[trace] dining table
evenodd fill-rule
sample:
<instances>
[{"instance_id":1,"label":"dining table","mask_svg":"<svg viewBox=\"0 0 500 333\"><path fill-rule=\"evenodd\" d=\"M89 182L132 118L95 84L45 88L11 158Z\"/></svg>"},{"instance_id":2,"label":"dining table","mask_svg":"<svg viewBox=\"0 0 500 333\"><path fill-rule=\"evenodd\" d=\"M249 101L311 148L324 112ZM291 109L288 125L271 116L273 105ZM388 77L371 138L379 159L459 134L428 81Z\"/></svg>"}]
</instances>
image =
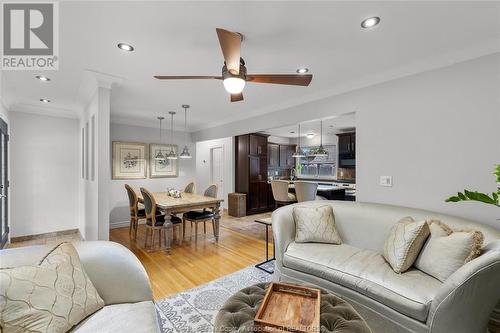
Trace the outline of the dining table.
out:
<instances>
[{"instance_id":1,"label":"dining table","mask_svg":"<svg viewBox=\"0 0 500 333\"><path fill-rule=\"evenodd\" d=\"M217 198L191 193L181 192L181 196L178 198L169 195L168 192L153 192L152 194L157 204L157 208L165 214L165 223L164 225L167 229L166 253L171 253L171 246L173 239L173 227L170 216L173 214L179 214L198 209L211 209L215 215L213 229L216 242L218 242L219 238L220 206L224 200ZM138 195L139 202L143 203L142 195Z\"/></svg>"}]
</instances>

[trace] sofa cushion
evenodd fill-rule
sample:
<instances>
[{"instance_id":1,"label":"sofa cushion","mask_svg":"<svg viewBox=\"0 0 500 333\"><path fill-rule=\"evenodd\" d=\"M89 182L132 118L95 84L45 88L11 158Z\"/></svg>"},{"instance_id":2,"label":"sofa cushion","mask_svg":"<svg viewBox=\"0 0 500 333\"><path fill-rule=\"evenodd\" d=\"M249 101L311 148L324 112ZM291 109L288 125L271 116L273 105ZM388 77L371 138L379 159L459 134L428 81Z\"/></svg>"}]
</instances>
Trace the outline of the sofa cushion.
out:
<instances>
[{"instance_id":1,"label":"sofa cushion","mask_svg":"<svg viewBox=\"0 0 500 333\"><path fill-rule=\"evenodd\" d=\"M401 273L406 271L412 266L418 255L425 241L429 235L429 226L425 220L415 221L410 217L406 217L402 219L392 227L385 241L383 255L396 273Z\"/></svg>"},{"instance_id":2,"label":"sofa cushion","mask_svg":"<svg viewBox=\"0 0 500 333\"><path fill-rule=\"evenodd\" d=\"M127 303L110 305L106 306L82 322L71 331L75 333L93 333L97 332L101 333L122 332L147 333L153 333L158 332L158 325L155 307L152 301L144 301L136 303Z\"/></svg>"},{"instance_id":3,"label":"sofa cushion","mask_svg":"<svg viewBox=\"0 0 500 333\"><path fill-rule=\"evenodd\" d=\"M313 275L354 290L383 304L399 312L421 321L426 321L430 304L442 283L438 280L416 269L411 269L404 273L400 274L395 273L390 266L379 253L354 247L346 244L338 245L311 243L300 243L292 242L288 247L282 262L285 267Z\"/></svg>"},{"instance_id":4,"label":"sofa cushion","mask_svg":"<svg viewBox=\"0 0 500 333\"><path fill-rule=\"evenodd\" d=\"M484 238L481 232L472 230L466 231L462 230L458 231L454 231L445 224L435 220L429 222L431 234L415 262L415 267L428 274L444 282L449 276L466 263L477 257L480 253Z\"/></svg>"},{"instance_id":5,"label":"sofa cushion","mask_svg":"<svg viewBox=\"0 0 500 333\"><path fill-rule=\"evenodd\" d=\"M78 255L73 245L69 243L62 243L53 249L41 260L39 265L22 266L13 268L5 268L0 271L0 302L1 306L0 325L4 332L19 332L23 331L38 332L65 332L89 315L103 307L104 303L83 269Z\"/></svg>"},{"instance_id":6,"label":"sofa cushion","mask_svg":"<svg viewBox=\"0 0 500 333\"><path fill-rule=\"evenodd\" d=\"M341 244L341 239L335 227L335 222L333 209L329 204L317 207L309 207L297 206L293 208L293 216L296 227L296 231L295 242L311 242L326 243Z\"/></svg>"}]
</instances>

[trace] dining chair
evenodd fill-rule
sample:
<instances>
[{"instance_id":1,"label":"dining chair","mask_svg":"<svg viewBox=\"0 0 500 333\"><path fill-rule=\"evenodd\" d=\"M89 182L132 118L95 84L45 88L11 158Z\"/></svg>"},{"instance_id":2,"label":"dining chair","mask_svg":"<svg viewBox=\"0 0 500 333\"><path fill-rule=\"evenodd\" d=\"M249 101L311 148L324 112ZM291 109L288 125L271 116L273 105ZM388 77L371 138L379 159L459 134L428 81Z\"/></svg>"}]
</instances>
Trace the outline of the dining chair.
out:
<instances>
[{"instance_id":1,"label":"dining chair","mask_svg":"<svg viewBox=\"0 0 500 333\"><path fill-rule=\"evenodd\" d=\"M314 182L304 181L295 181L294 186L295 184L295 192L297 200L297 202L320 200L320 199L317 195L317 193L318 183Z\"/></svg>"},{"instance_id":2,"label":"dining chair","mask_svg":"<svg viewBox=\"0 0 500 333\"><path fill-rule=\"evenodd\" d=\"M143 197L145 209L146 219L146 232L144 246L146 248L149 234L151 234L151 249L155 249L154 248L155 231L158 231L159 245L161 249L162 233L166 247L167 239L167 228L165 225L165 215L158 212L157 208L157 204L155 199L151 192L144 188L140 188ZM171 216L171 222L174 230L182 227L182 220L175 216ZM178 240L181 234L180 229Z\"/></svg>"},{"instance_id":3,"label":"dining chair","mask_svg":"<svg viewBox=\"0 0 500 333\"><path fill-rule=\"evenodd\" d=\"M183 226L184 224L183 233L183 238L185 233L185 225L186 221L191 221L191 234L193 229L193 222L195 226L195 243L197 243L198 233L198 223L203 222L204 228L204 234L206 234L206 221L212 221L214 232L215 237L215 214L212 210L203 209L202 211L198 211L194 210L193 211L189 211L183 214ZM213 184L208 186L203 195L208 197L217 198L218 186Z\"/></svg>"},{"instance_id":4,"label":"dining chair","mask_svg":"<svg viewBox=\"0 0 500 333\"><path fill-rule=\"evenodd\" d=\"M275 202L276 209L279 205L286 205L297 202L296 196L289 192L289 181L283 180L272 180L271 183L272 191Z\"/></svg>"},{"instance_id":5,"label":"dining chair","mask_svg":"<svg viewBox=\"0 0 500 333\"><path fill-rule=\"evenodd\" d=\"M191 182L187 184L184 190L185 193L196 193L196 186L195 182Z\"/></svg>"},{"instance_id":6,"label":"dining chair","mask_svg":"<svg viewBox=\"0 0 500 333\"><path fill-rule=\"evenodd\" d=\"M131 186L127 184L124 185L126 189L129 201L130 218L129 231L129 236L132 240L132 236L133 234L133 239L137 239L137 235L138 225L139 219L145 219L146 217L145 210L143 205L139 203L139 200L137 194Z\"/></svg>"}]
</instances>

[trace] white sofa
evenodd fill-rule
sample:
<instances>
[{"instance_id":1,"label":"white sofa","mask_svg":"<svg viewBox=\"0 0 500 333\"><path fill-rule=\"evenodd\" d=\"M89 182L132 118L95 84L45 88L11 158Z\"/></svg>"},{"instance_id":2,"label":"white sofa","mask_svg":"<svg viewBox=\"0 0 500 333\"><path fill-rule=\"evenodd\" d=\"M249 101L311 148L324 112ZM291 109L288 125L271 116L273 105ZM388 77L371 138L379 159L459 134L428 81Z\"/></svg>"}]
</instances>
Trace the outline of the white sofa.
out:
<instances>
[{"instance_id":1,"label":"white sofa","mask_svg":"<svg viewBox=\"0 0 500 333\"><path fill-rule=\"evenodd\" d=\"M105 304L105 307L90 316L76 326L71 332L84 333L93 333L98 332L102 333L121 332L148 333L160 332L151 288L147 274L143 266L133 253L123 246L117 243L104 241L90 241L88 242L78 242L74 244L86 272ZM51 247L43 246L31 246L27 247L0 250L0 268L37 264Z\"/></svg>"},{"instance_id":2,"label":"white sofa","mask_svg":"<svg viewBox=\"0 0 500 333\"><path fill-rule=\"evenodd\" d=\"M428 211L381 204L335 201L318 201L300 203L283 207L275 211L272 216L272 221L276 250L275 280L289 282L303 282L316 285L332 291L349 301L400 327L400 332L444 332L463 333L486 332L489 316L500 298L500 231L472 221ZM431 217L439 219L454 229L469 228L482 231L485 239L482 255L461 267L443 283L413 267L403 274L396 274L381 255L385 239L391 227L404 216L411 216L417 220ZM295 225L292 214L293 206L315 206L330 204L334 210L336 226L344 243L340 245L295 242Z\"/></svg>"}]
</instances>

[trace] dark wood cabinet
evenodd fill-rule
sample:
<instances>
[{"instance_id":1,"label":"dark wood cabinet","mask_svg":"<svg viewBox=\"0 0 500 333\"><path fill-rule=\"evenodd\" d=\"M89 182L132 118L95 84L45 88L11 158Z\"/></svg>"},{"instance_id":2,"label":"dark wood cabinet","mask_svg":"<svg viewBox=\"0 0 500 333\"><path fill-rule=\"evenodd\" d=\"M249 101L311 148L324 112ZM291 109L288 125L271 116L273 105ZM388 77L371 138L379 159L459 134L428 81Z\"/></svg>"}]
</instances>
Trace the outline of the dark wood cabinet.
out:
<instances>
[{"instance_id":1,"label":"dark wood cabinet","mask_svg":"<svg viewBox=\"0 0 500 333\"><path fill-rule=\"evenodd\" d=\"M268 166L276 168L279 167L280 161L280 145L272 143L268 143Z\"/></svg>"},{"instance_id":2,"label":"dark wood cabinet","mask_svg":"<svg viewBox=\"0 0 500 333\"><path fill-rule=\"evenodd\" d=\"M257 134L248 134L235 137L235 191L241 193L245 193L247 198L247 213L252 214L269 211L268 196L269 191L267 181L268 155L269 147L267 141L267 135ZM279 155L276 160L279 164Z\"/></svg>"},{"instance_id":3,"label":"dark wood cabinet","mask_svg":"<svg viewBox=\"0 0 500 333\"><path fill-rule=\"evenodd\" d=\"M339 168L346 168L351 169L355 168L356 137L356 133L342 133L338 135L338 164Z\"/></svg>"},{"instance_id":4,"label":"dark wood cabinet","mask_svg":"<svg viewBox=\"0 0 500 333\"><path fill-rule=\"evenodd\" d=\"M355 142L356 134L354 133L344 133L340 134L337 134L339 139L338 144L338 153L341 154L355 154Z\"/></svg>"}]
</instances>

